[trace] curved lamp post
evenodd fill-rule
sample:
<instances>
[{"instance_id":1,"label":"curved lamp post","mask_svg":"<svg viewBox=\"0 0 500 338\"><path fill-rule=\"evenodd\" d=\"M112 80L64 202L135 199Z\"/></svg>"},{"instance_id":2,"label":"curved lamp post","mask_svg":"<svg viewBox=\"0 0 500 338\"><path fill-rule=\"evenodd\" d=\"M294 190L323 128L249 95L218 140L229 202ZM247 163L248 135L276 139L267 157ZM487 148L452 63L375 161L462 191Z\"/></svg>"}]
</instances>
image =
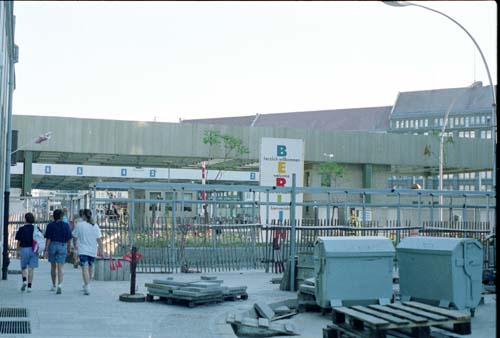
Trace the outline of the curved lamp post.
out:
<instances>
[{"instance_id":1,"label":"curved lamp post","mask_svg":"<svg viewBox=\"0 0 500 338\"><path fill-rule=\"evenodd\" d=\"M441 129L439 141L440 141L439 146L439 190L443 190L443 174L444 152L444 141L446 126L447 128L448 117L458 99L462 97L469 89L474 88L481 86L481 82L477 81L472 84L466 88L460 91L455 97L450 104L444 116L443 125ZM443 222L443 210L440 206L439 213L439 220ZM441 193L439 196L439 205L442 206L443 202L443 196Z\"/></svg>"},{"instance_id":2,"label":"curved lamp post","mask_svg":"<svg viewBox=\"0 0 500 338\"><path fill-rule=\"evenodd\" d=\"M413 6L422 8L441 15L445 17L453 22L461 28L470 38L479 52L485 67L490 85L492 100L491 125L492 153L493 160L492 173L492 190L495 191L496 187L496 132L495 134L496 101L495 88L494 88L489 68L484 55L481 49L478 44L474 38L461 24L451 17L437 10L418 4L407 1L381 1L384 3L391 6L398 7L402 7Z\"/></svg>"}]
</instances>

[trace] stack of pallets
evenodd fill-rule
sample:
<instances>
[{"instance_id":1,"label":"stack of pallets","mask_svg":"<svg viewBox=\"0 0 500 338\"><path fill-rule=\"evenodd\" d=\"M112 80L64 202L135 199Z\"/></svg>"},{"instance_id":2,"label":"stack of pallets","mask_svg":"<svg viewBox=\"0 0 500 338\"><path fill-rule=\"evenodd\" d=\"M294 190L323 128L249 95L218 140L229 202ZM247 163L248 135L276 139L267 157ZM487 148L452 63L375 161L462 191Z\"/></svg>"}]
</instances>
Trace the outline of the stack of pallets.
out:
<instances>
[{"instance_id":1,"label":"stack of pallets","mask_svg":"<svg viewBox=\"0 0 500 338\"><path fill-rule=\"evenodd\" d=\"M461 312L445 309L416 302L410 301L406 302L383 305L355 306L347 307L335 307L332 309L333 313L333 323L323 329L323 338L328 338L339 337L343 335L350 337L372 338L393 337L403 338L408 337L429 338L431 335L431 327L435 327L463 335L471 333L470 316Z\"/></svg>"},{"instance_id":2,"label":"stack of pallets","mask_svg":"<svg viewBox=\"0 0 500 338\"><path fill-rule=\"evenodd\" d=\"M199 305L214 303L219 303L227 300L232 301L239 299L244 300L248 298L246 291L247 286L238 286L234 287L222 285L223 281L214 276L201 276L201 280L183 281L176 281L172 278L162 279L156 279L151 283L146 283L147 291L146 301L153 301L157 299L165 301L168 304L176 304L185 305L192 307Z\"/></svg>"}]
</instances>

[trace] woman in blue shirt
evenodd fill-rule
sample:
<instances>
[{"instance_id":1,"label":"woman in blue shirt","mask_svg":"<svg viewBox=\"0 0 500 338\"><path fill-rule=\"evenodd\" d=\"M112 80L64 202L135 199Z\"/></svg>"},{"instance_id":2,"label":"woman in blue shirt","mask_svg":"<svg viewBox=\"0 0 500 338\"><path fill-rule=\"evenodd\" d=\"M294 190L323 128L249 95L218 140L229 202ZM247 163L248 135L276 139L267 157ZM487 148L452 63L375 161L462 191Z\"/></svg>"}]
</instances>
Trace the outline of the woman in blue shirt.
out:
<instances>
[{"instance_id":1,"label":"woman in blue shirt","mask_svg":"<svg viewBox=\"0 0 500 338\"><path fill-rule=\"evenodd\" d=\"M56 294L62 294L63 268L67 255L70 250L72 235L70 227L68 223L62 221L63 211L59 209L56 209L53 214L54 221L48 224L45 235L46 241L45 255L46 257L48 252L48 259L51 264L51 274L52 284L51 291L56 291ZM57 277L58 283L56 289L56 268L57 270Z\"/></svg>"},{"instance_id":2,"label":"woman in blue shirt","mask_svg":"<svg viewBox=\"0 0 500 338\"><path fill-rule=\"evenodd\" d=\"M35 219L33 213L26 213L25 218L26 224L19 228L16 234L15 239L18 241L17 246L18 253L20 254L21 266L22 284L21 291L31 292L34 273L34 269L38 267L38 254L33 251L33 236Z\"/></svg>"}]
</instances>

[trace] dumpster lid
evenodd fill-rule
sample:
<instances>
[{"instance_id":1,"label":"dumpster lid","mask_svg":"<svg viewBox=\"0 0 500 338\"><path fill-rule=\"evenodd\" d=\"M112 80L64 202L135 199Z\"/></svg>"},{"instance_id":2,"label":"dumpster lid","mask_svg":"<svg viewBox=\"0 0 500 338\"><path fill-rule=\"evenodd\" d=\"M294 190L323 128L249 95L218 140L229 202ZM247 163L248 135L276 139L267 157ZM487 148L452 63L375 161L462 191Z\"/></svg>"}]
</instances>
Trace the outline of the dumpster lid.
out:
<instances>
[{"instance_id":1,"label":"dumpster lid","mask_svg":"<svg viewBox=\"0 0 500 338\"><path fill-rule=\"evenodd\" d=\"M455 250L461 243L466 242L472 242L481 248L480 244L475 239L469 238L454 238L438 237L416 236L410 236L412 237L407 237L402 240L397 247L397 251L420 250L427 250L447 252L451 252Z\"/></svg>"},{"instance_id":2,"label":"dumpster lid","mask_svg":"<svg viewBox=\"0 0 500 338\"><path fill-rule=\"evenodd\" d=\"M384 253L393 256L395 251L392 241L386 237L380 236L347 236L343 237L318 237L315 244L317 246L323 246L326 255L340 255L345 254L349 255L358 254L375 254L379 255Z\"/></svg>"}]
</instances>

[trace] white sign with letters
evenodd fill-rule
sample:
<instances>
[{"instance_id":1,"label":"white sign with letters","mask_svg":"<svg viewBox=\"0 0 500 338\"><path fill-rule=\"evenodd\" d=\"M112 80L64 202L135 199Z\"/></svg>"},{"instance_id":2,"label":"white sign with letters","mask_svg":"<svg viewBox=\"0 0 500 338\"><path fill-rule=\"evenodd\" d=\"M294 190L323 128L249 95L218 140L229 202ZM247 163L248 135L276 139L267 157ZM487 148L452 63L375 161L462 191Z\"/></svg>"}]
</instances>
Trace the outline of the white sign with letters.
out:
<instances>
[{"instance_id":1,"label":"white sign with letters","mask_svg":"<svg viewBox=\"0 0 500 338\"><path fill-rule=\"evenodd\" d=\"M304 155L304 143L302 139L261 138L260 168L260 182L261 186L274 186L278 187L283 186L287 187L292 186L292 174L296 174L296 187L303 187ZM272 205L268 208L265 206L261 206L260 211L261 223L268 221L276 220L280 221L289 220L290 214L290 206L280 205ZM269 202L291 202L290 194L269 193ZM297 220L302 218L302 207L297 207L295 215ZM296 198L296 202L302 202L303 198L302 194L297 194ZM266 202L266 193L261 193L260 197L262 202ZM269 214L266 213L269 209Z\"/></svg>"}]
</instances>

